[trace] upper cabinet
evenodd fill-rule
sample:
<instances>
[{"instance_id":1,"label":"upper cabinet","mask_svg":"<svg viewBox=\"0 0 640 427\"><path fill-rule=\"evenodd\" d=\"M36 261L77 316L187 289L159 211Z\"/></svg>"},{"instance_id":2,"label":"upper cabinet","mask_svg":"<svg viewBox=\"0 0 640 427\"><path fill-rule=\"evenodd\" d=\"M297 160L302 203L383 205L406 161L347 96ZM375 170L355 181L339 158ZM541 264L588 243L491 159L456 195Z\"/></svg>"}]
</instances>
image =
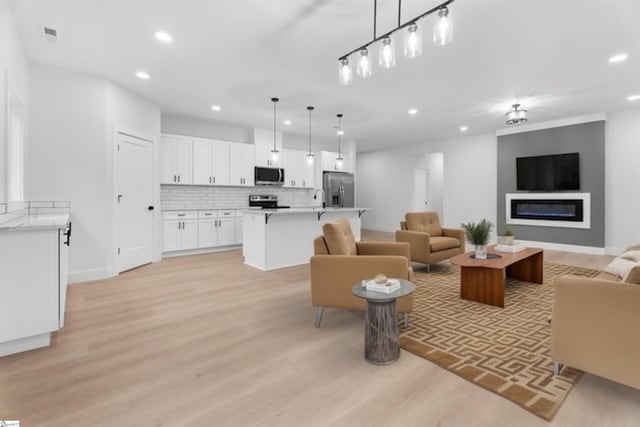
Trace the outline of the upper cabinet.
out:
<instances>
[{"instance_id":1,"label":"upper cabinet","mask_svg":"<svg viewBox=\"0 0 640 427\"><path fill-rule=\"evenodd\" d=\"M284 149L282 158L283 160L283 166L285 173L285 178L284 187L293 188L314 188L314 163L309 163L306 155L307 151Z\"/></svg>"},{"instance_id":2,"label":"upper cabinet","mask_svg":"<svg viewBox=\"0 0 640 427\"><path fill-rule=\"evenodd\" d=\"M254 186L254 148L252 144L236 143L230 143L229 160L229 185L238 186Z\"/></svg>"},{"instance_id":3,"label":"upper cabinet","mask_svg":"<svg viewBox=\"0 0 640 427\"><path fill-rule=\"evenodd\" d=\"M193 140L187 138L167 136L163 136L162 141L162 154L163 160L162 183L169 184L193 184Z\"/></svg>"},{"instance_id":4,"label":"upper cabinet","mask_svg":"<svg viewBox=\"0 0 640 427\"><path fill-rule=\"evenodd\" d=\"M343 153L342 154L343 161L341 163L337 161L338 153L334 152L322 151L321 154L321 165L322 171L333 171L353 173L353 168L351 164L351 160L349 156Z\"/></svg>"},{"instance_id":5,"label":"upper cabinet","mask_svg":"<svg viewBox=\"0 0 640 427\"><path fill-rule=\"evenodd\" d=\"M255 162L255 166L272 167L282 167L283 161L283 134L277 131L275 144L278 154L276 159L274 159L272 151L274 146L274 134L272 130L254 129Z\"/></svg>"},{"instance_id":6,"label":"upper cabinet","mask_svg":"<svg viewBox=\"0 0 640 427\"><path fill-rule=\"evenodd\" d=\"M230 143L223 141L200 139L195 139L193 143L193 183L197 185L229 185L230 173Z\"/></svg>"}]
</instances>

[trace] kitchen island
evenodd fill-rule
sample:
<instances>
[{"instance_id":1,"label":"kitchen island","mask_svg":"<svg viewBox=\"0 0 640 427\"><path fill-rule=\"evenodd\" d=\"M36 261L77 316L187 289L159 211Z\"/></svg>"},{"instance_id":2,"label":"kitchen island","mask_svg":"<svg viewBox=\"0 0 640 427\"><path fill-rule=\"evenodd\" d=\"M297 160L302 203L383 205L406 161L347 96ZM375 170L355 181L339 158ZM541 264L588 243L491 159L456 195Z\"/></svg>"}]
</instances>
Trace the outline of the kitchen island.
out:
<instances>
[{"instance_id":1,"label":"kitchen island","mask_svg":"<svg viewBox=\"0 0 640 427\"><path fill-rule=\"evenodd\" d=\"M245 264L263 270L269 270L308 263L310 258L313 254L313 240L322 234L322 226L326 223L342 218L348 218L357 241L360 239L361 223L361 216L368 208L301 208L279 209L250 209L243 212L243 254Z\"/></svg>"}]
</instances>

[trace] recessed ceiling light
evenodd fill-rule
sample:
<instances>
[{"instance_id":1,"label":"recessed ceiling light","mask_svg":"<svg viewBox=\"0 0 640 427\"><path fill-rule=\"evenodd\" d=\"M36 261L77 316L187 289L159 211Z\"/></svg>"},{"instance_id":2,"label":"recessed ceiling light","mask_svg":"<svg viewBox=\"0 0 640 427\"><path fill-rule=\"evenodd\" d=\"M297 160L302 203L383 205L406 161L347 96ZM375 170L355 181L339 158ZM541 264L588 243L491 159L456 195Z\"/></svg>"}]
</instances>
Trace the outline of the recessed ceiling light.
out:
<instances>
[{"instance_id":1,"label":"recessed ceiling light","mask_svg":"<svg viewBox=\"0 0 640 427\"><path fill-rule=\"evenodd\" d=\"M640 100L640 94L634 94L627 97L627 100L632 102Z\"/></svg>"},{"instance_id":2,"label":"recessed ceiling light","mask_svg":"<svg viewBox=\"0 0 640 427\"><path fill-rule=\"evenodd\" d=\"M468 130L468 126L462 126L458 129L462 132L467 132Z\"/></svg>"},{"instance_id":3,"label":"recessed ceiling light","mask_svg":"<svg viewBox=\"0 0 640 427\"><path fill-rule=\"evenodd\" d=\"M148 80L150 77L150 76L147 72L141 71L137 71L135 75L140 79L144 80Z\"/></svg>"},{"instance_id":4,"label":"recessed ceiling light","mask_svg":"<svg viewBox=\"0 0 640 427\"><path fill-rule=\"evenodd\" d=\"M628 59L628 55L625 53L620 53L615 55L614 55L609 58L608 62L613 64L614 63L618 63L623 62Z\"/></svg>"},{"instance_id":5,"label":"recessed ceiling light","mask_svg":"<svg viewBox=\"0 0 640 427\"><path fill-rule=\"evenodd\" d=\"M212 105L210 109L214 111L217 112L221 111L221 107L218 105Z\"/></svg>"},{"instance_id":6,"label":"recessed ceiling light","mask_svg":"<svg viewBox=\"0 0 640 427\"><path fill-rule=\"evenodd\" d=\"M171 35L168 33L163 31L159 31L155 33L155 38L159 41L166 43L168 43L172 41L173 40Z\"/></svg>"},{"instance_id":7,"label":"recessed ceiling light","mask_svg":"<svg viewBox=\"0 0 640 427\"><path fill-rule=\"evenodd\" d=\"M408 111L409 116L410 115L416 115L418 112L418 110L414 108L410 109Z\"/></svg>"},{"instance_id":8,"label":"recessed ceiling light","mask_svg":"<svg viewBox=\"0 0 640 427\"><path fill-rule=\"evenodd\" d=\"M283 124L288 126L292 124L292 121L290 120L284 120Z\"/></svg>"}]
</instances>

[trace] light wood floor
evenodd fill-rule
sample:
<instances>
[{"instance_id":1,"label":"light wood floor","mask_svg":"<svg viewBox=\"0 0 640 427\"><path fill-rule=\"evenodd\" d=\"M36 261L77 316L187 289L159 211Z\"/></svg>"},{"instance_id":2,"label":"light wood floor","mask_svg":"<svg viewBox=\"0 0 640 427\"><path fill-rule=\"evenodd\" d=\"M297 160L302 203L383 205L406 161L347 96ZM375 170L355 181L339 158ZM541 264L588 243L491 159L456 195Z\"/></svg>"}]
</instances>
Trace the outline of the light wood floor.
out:
<instances>
[{"instance_id":1,"label":"light wood floor","mask_svg":"<svg viewBox=\"0 0 640 427\"><path fill-rule=\"evenodd\" d=\"M313 327L314 311L310 305L307 265L263 273L243 265L239 251L167 259L108 280L70 286L65 329L56 335L53 346L0 359L0 419L21 419L24 426L234 426L257 425L285 426L370 425L419 426L544 426L549 424L506 400L469 383L423 359L403 351L400 360L392 366L376 367L363 360L363 319L345 310L327 309L321 330ZM566 426L637 426L640 419L640 392L591 375L585 375L570 395L551 425ZM595 265L596 258L554 252L554 260ZM370 239L375 234L365 233L363 238Z\"/></svg>"}]
</instances>

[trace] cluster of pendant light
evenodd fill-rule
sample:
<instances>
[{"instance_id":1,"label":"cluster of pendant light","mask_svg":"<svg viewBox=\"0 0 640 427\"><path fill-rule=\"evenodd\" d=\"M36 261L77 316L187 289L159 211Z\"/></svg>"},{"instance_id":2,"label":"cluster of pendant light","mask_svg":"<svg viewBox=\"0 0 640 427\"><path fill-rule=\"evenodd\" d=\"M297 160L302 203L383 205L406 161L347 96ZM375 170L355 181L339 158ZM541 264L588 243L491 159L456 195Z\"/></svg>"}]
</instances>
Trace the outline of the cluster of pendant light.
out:
<instances>
[{"instance_id":1,"label":"cluster of pendant light","mask_svg":"<svg viewBox=\"0 0 640 427\"><path fill-rule=\"evenodd\" d=\"M271 157L273 161L277 161L279 154L277 147L277 104L280 98L274 97L271 100L273 104L273 148L271 151ZM308 137L308 152L306 155L308 164L314 164L315 155L312 151L312 129L311 125L312 119L312 112L316 109L312 106L307 106L306 108L308 112L309 118L308 126L309 130ZM341 138L344 133L342 129L342 120L343 114L337 114L338 122L337 126L335 127L336 131L338 146L338 154L336 158L336 166L341 169L344 159L341 153Z\"/></svg>"},{"instance_id":2,"label":"cluster of pendant light","mask_svg":"<svg viewBox=\"0 0 640 427\"><path fill-rule=\"evenodd\" d=\"M380 68L389 69L396 65L396 57L395 36L402 30L404 42L402 47L405 58L416 58L422 54L423 46L422 30L417 20L437 11L437 18L433 30L433 41L436 46L443 46L451 43L453 35L453 26L449 14L448 6L453 0L447 1L403 24L400 24L401 4L399 0L398 9L398 26L381 37L376 37L376 13L377 5L374 1L374 39L362 46L344 55L339 58L339 81L341 85L349 85L353 80L352 60L349 56L354 55L357 76L364 78L371 76L373 71L373 66L369 48L374 44L378 43L378 64Z\"/></svg>"}]
</instances>

